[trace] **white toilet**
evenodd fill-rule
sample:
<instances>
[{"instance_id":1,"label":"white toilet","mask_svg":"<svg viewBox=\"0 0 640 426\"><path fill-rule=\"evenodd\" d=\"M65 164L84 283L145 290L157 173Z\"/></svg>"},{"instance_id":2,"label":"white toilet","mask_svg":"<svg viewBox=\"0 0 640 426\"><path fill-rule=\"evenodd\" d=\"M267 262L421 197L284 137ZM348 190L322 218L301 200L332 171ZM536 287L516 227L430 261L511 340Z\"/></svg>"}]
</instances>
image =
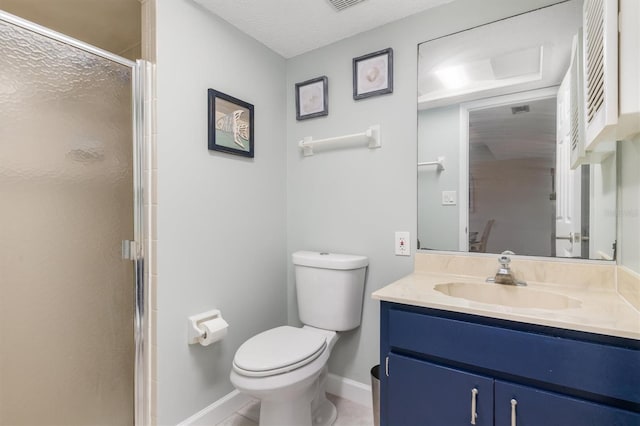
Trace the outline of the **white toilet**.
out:
<instances>
[{"instance_id":1,"label":"white toilet","mask_svg":"<svg viewBox=\"0 0 640 426\"><path fill-rule=\"evenodd\" d=\"M302 328L283 326L265 331L247 340L236 352L230 377L232 384L240 391L260 400L259 426L329 426L335 421L337 414L335 406L326 398L325 391L328 358L338 337L337 332L354 329L360 326L365 276L368 258L363 256L298 251L292 255L294 265L299 315L301 321L305 324Z\"/></svg>"}]
</instances>

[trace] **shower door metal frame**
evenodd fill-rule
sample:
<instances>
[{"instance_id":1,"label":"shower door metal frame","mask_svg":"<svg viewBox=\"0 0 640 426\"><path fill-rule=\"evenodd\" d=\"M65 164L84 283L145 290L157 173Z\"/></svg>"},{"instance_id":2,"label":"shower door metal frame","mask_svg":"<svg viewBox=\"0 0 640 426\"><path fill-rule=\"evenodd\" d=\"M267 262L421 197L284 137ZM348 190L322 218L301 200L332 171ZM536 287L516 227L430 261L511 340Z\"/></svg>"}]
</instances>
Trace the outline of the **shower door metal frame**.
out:
<instances>
[{"instance_id":1,"label":"shower door metal frame","mask_svg":"<svg viewBox=\"0 0 640 426\"><path fill-rule=\"evenodd\" d=\"M132 141L133 189L134 199L133 207L134 239L132 245L135 249L129 258L134 262L135 290L134 322L134 421L137 426L147 425L150 421L148 358L146 341L148 326L146 303L147 286L145 274L145 240L151 239L145 233L144 197L145 193L143 174L145 154L144 136L145 118L144 104L146 84L149 77L147 71L147 61L139 60L135 62L73 38L0 10L0 20L13 25L122 65L131 68L132 98L132 116L133 128Z\"/></svg>"}]
</instances>

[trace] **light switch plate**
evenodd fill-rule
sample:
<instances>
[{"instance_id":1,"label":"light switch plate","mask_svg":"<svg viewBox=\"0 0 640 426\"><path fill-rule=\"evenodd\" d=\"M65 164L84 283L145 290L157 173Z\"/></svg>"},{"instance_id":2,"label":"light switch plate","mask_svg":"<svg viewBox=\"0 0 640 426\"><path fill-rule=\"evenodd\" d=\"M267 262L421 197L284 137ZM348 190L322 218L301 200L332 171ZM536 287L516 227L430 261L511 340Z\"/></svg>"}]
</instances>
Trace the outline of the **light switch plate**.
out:
<instances>
[{"instance_id":1,"label":"light switch plate","mask_svg":"<svg viewBox=\"0 0 640 426\"><path fill-rule=\"evenodd\" d=\"M456 191L442 191L442 205L456 205L457 203L457 195Z\"/></svg>"}]
</instances>

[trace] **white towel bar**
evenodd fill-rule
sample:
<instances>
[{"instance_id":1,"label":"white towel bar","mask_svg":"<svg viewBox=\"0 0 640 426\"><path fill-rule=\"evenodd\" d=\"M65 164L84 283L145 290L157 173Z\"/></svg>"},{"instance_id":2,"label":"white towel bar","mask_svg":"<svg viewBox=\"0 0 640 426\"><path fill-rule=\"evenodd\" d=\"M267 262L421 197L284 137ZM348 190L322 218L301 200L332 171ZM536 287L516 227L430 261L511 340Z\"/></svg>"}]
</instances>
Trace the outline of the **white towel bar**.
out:
<instances>
[{"instance_id":1,"label":"white towel bar","mask_svg":"<svg viewBox=\"0 0 640 426\"><path fill-rule=\"evenodd\" d=\"M304 156L309 156L314 154L313 150L314 146L351 143L357 143L366 142L369 149L381 147L380 125L372 125L365 132L354 134L330 138L315 140L311 137L306 137L299 142L299 147L303 149Z\"/></svg>"},{"instance_id":2,"label":"white towel bar","mask_svg":"<svg viewBox=\"0 0 640 426\"><path fill-rule=\"evenodd\" d=\"M444 164L445 158L446 157L441 156L439 157L438 157L436 161L425 162L421 162L416 165L421 166L427 166L436 165L438 171L442 171L445 170Z\"/></svg>"}]
</instances>

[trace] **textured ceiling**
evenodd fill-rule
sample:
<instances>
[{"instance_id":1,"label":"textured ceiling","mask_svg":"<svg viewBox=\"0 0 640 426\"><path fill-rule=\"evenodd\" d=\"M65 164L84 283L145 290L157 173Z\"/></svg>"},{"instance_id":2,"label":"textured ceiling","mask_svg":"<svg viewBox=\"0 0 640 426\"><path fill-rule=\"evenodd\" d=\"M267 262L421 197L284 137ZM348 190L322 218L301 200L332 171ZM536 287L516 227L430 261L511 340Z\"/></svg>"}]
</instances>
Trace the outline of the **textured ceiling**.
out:
<instances>
[{"instance_id":1,"label":"textured ceiling","mask_svg":"<svg viewBox=\"0 0 640 426\"><path fill-rule=\"evenodd\" d=\"M141 31L141 13L139 0L0 0L0 9L7 12L116 54L132 59L139 59Z\"/></svg>"},{"instance_id":2,"label":"textured ceiling","mask_svg":"<svg viewBox=\"0 0 640 426\"><path fill-rule=\"evenodd\" d=\"M290 58L309 51L436 6L447 3L454 0L366 0L338 12L328 0L193 0L199 4L286 58Z\"/></svg>"},{"instance_id":3,"label":"textured ceiling","mask_svg":"<svg viewBox=\"0 0 640 426\"><path fill-rule=\"evenodd\" d=\"M469 112L469 139L471 155L477 160L507 160L529 158L539 158L548 160L551 165L555 162L556 146L556 97L540 100L519 102L512 104ZM528 105L530 111L517 114L512 114L512 107Z\"/></svg>"}]
</instances>

